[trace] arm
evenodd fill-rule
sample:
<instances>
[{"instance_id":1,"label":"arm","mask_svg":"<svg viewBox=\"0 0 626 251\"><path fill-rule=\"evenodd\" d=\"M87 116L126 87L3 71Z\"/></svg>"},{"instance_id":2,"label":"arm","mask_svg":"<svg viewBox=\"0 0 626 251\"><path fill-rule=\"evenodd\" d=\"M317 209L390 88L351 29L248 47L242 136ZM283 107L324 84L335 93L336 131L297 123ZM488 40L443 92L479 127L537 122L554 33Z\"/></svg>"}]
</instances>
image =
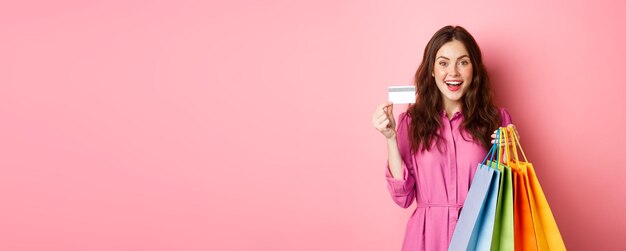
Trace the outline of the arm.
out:
<instances>
[{"instance_id":1,"label":"arm","mask_svg":"<svg viewBox=\"0 0 626 251\"><path fill-rule=\"evenodd\" d=\"M415 181L413 169L406 165L402 159L401 156L398 145L398 141L395 136L387 140L388 160L386 174L388 189L393 200L396 204L403 208L407 208L411 205L415 198ZM398 135L406 135L406 121L403 121L403 115L401 115L400 122L398 126Z\"/></svg>"},{"instance_id":2,"label":"arm","mask_svg":"<svg viewBox=\"0 0 626 251\"><path fill-rule=\"evenodd\" d=\"M396 137L391 137L393 138L387 139L388 159L388 167L392 177L395 179L404 179L402 163L402 160L399 151Z\"/></svg>"},{"instance_id":3,"label":"arm","mask_svg":"<svg viewBox=\"0 0 626 251\"><path fill-rule=\"evenodd\" d=\"M393 114L393 103L382 103L375 111L372 118L372 122L375 128L385 136L387 144L388 154L388 159L386 171L386 176L388 185L388 189L395 203L404 208L406 208L410 206L415 197L415 181L411 168L407 168L406 164L402 160L398 145L397 134L401 137L406 137L406 114L400 114L400 122L397 131L395 120Z\"/></svg>"}]
</instances>

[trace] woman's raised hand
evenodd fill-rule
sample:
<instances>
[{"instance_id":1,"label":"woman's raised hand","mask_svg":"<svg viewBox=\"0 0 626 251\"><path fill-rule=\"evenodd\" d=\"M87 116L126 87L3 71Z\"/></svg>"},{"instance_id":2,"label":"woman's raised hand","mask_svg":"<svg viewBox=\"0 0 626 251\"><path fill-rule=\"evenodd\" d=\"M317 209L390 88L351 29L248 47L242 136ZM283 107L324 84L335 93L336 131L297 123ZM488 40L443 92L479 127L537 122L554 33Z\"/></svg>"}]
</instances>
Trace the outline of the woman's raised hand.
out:
<instances>
[{"instance_id":1,"label":"woman's raised hand","mask_svg":"<svg viewBox=\"0 0 626 251\"><path fill-rule=\"evenodd\" d=\"M396 124L395 119L393 113L393 103L389 102L385 102L376 108L372 118L372 122L374 127L379 131L388 139L395 137L396 133Z\"/></svg>"},{"instance_id":2,"label":"woman's raised hand","mask_svg":"<svg viewBox=\"0 0 626 251\"><path fill-rule=\"evenodd\" d=\"M510 124L506 127L510 127L513 128L515 135L517 135L518 139L520 138L519 134L514 124ZM496 139L496 135L497 129L496 132L495 130L491 136L492 140L491 141L492 144L495 144L496 142L495 137ZM511 142L510 143L509 139L505 139L503 143L504 143L505 146L509 146Z\"/></svg>"}]
</instances>

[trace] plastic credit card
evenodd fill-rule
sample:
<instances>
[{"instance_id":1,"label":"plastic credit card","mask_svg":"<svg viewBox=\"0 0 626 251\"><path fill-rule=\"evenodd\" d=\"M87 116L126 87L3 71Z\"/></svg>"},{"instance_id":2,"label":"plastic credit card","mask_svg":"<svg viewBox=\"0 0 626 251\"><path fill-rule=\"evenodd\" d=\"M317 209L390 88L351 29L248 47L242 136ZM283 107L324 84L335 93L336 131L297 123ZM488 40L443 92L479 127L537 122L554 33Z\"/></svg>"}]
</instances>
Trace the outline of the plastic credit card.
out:
<instances>
[{"instance_id":1,"label":"plastic credit card","mask_svg":"<svg viewBox=\"0 0 626 251\"><path fill-rule=\"evenodd\" d=\"M388 89L388 101L393 103L396 104L402 104L415 103L416 96L415 93L415 86L390 86Z\"/></svg>"}]
</instances>

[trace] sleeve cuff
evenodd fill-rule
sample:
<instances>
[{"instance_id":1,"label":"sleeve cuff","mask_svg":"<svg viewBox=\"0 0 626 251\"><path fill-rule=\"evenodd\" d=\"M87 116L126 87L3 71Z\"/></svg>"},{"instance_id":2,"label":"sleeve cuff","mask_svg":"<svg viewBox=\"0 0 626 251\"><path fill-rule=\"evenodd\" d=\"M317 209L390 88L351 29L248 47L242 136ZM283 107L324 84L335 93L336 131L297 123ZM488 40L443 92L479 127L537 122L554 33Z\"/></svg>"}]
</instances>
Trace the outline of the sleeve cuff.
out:
<instances>
[{"instance_id":1,"label":"sleeve cuff","mask_svg":"<svg viewBox=\"0 0 626 251\"><path fill-rule=\"evenodd\" d=\"M402 162L402 179L397 179L392 176L389 168L389 164L387 164L386 175L388 185L390 190L393 194L400 195L405 195L409 193L413 189L414 181L413 177L410 174L408 169L404 162Z\"/></svg>"}]
</instances>

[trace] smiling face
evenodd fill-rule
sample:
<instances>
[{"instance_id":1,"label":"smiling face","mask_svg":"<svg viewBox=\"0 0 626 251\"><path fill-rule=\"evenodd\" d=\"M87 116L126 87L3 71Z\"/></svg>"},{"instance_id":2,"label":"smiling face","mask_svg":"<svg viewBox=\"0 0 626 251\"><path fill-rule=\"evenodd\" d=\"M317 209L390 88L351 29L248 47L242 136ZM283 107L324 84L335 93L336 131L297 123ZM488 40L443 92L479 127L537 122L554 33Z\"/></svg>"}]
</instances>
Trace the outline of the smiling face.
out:
<instances>
[{"instance_id":1,"label":"smiling face","mask_svg":"<svg viewBox=\"0 0 626 251\"><path fill-rule=\"evenodd\" d=\"M437 51L435 58L435 63L433 69L432 75L435 79L438 89L439 89L445 104L452 104L460 102L466 90L467 90L473 79L473 70L471 61L468 53L463 43L457 40L453 40L446 43Z\"/></svg>"}]
</instances>

